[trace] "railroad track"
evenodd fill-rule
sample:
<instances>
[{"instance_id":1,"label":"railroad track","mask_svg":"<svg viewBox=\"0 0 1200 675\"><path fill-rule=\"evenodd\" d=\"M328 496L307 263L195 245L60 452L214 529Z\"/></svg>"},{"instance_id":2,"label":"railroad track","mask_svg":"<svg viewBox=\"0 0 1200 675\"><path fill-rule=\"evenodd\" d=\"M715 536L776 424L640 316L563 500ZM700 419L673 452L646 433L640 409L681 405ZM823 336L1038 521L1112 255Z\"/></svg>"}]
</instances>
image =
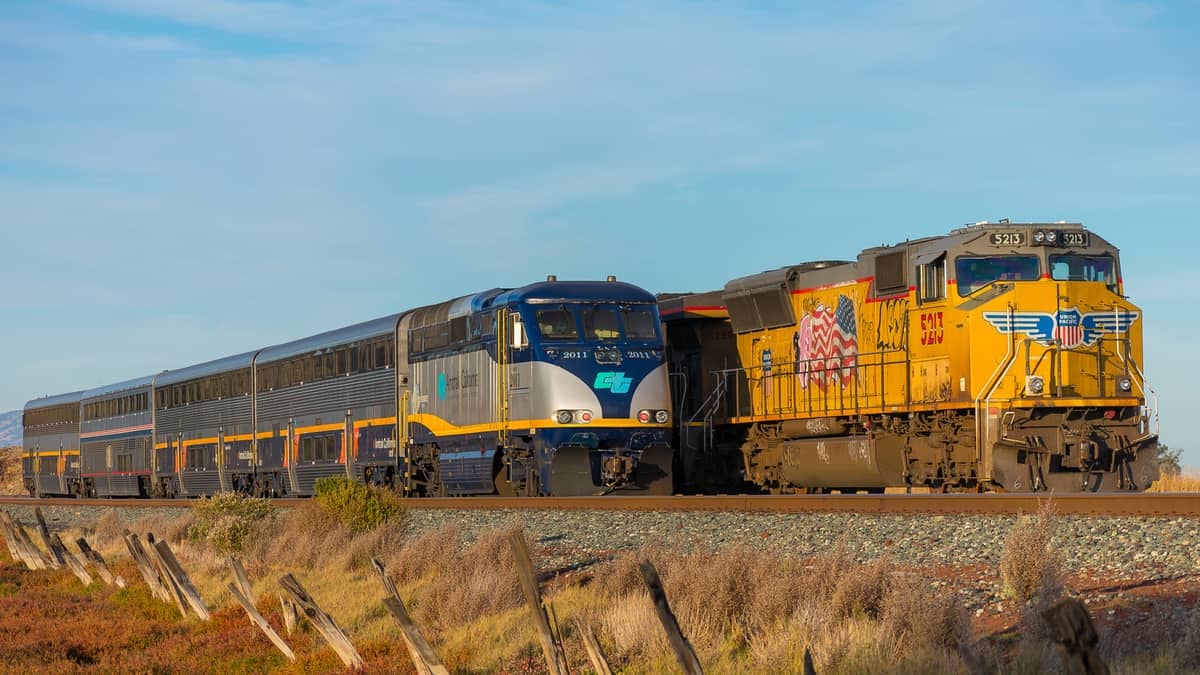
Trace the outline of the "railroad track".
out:
<instances>
[{"instance_id":1,"label":"railroad track","mask_svg":"<svg viewBox=\"0 0 1200 675\"><path fill-rule=\"evenodd\" d=\"M409 509L505 510L690 511L772 513L845 512L868 514L1008 515L1035 513L1044 503L1051 502L1059 515L1122 516L1160 517L1165 516L1200 517L1200 493L1139 493L1135 494L984 494L940 495L922 494L769 496L765 495L674 496L670 497L627 496L522 498L514 497L427 498L403 500ZM116 499L38 499L17 496L0 498L0 504L31 506L41 505L134 508L185 507L192 502L184 499L166 500ZM302 501L298 499L275 500L280 507L294 506Z\"/></svg>"}]
</instances>

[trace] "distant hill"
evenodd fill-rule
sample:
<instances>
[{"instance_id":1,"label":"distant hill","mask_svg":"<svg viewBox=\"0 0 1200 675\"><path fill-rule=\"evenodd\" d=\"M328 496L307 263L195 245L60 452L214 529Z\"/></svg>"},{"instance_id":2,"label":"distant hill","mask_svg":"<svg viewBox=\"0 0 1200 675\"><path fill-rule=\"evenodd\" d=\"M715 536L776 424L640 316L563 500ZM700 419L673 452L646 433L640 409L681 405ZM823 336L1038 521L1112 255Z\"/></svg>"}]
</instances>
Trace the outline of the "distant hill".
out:
<instances>
[{"instance_id":1,"label":"distant hill","mask_svg":"<svg viewBox=\"0 0 1200 675\"><path fill-rule=\"evenodd\" d=\"M5 413L0 413L0 447L13 446L18 446L22 444L23 431L22 426L22 410L17 410Z\"/></svg>"}]
</instances>

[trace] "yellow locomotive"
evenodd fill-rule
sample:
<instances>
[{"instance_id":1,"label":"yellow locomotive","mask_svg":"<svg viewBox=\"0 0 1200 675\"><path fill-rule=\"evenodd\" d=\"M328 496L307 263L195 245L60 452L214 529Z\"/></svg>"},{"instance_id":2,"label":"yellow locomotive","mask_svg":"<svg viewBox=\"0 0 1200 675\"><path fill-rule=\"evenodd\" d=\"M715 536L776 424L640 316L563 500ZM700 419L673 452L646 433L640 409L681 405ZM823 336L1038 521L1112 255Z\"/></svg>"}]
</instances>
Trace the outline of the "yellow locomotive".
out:
<instances>
[{"instance_id":1,"label":"yellow locomotive","mask_svg":"<svg viewBox=\"0 0 1200 675\"><path fill-rule=\"evenodd\" d=\"M660 296L660 312L667 328L684 476L694 484L706 483L738 461L744 479L772 492L851 490L882 491L885 487L924 486L945 490L1072 491L1141 490L1157 478L1157 421L1142 367L1142 316L1124 295L1117 248L1078 223L1021 224L980 222L939 236L863 250L856 261L809 262L732 280L719 292Z\"/></svg>"}]
</instances>

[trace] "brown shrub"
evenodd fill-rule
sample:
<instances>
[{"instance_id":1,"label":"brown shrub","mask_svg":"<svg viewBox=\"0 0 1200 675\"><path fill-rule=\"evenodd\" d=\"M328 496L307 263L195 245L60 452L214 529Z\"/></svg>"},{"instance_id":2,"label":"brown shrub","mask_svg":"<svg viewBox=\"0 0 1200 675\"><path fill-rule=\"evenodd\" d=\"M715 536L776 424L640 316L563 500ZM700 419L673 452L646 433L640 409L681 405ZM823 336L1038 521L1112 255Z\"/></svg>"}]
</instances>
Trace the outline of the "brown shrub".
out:
<instances>
[{"instance_id":1,"label":"brown shrub","mask_svg":"<svg viewBox=\"0 0 1200 675\"><path fill-rule=\"evenodd\" d=\"M188 531L195 520L194 515L190 512L183 515L173 517L156 512L151 513L128 524L126 528L131 532L139 535L144 541L146 534L152 533L156 540L166 541L173 545L177 545L185 539Z\"/></svg>"},{"instance_id":2,"label":"brown shrub","mask_svg":"<svg viewBox=\"0 0 1200 675\"><path fill-rule=\"evenodd\" d=\"M442 560L438 568L438 574L433 577L416 610L420 622L438 631L446 631L470 623L483 616L497 614L521 605L524 600L514 555L508 540L511 530L486 533L473 544L453 557Z\"/></svg>"},{"instance_id":3,"label":"brown shrub","mask_svg":"<svg viewBox=\"0 0 1200 675\"><path fill-rule=\"evenodd\" d=\"M1061 593L1061 561L1052 547L1052 536L1054 525L1054 506L1048 502L1041 508L1036 516L1020 518L1007 537L1000 559L999 572L1006 591L1019 601L1024 602L1036 599L1054 599Z\"/></svg>"},{"instance_id":4,"label":"brown shrub","mask_svg":"<svg viewBox=\"0 0 1200 675\"><path fill-rule=\"evenodd\" d=\"M112 547L124 547L123 540L124 525L117 513L116 509L109 509L95 522L92 532L88 538L90 546L97 550L106 550Z\"/></svg>"},{"instance_id":5,"label":"brown shrub","mask_svg":"<svg viewBox=\"0 0 1200 675\"><path fill-rule=\"evenodd\" d=\"M457 556L463 537L462 529L455 525L449 525L435 530L430 530L401 546L384 553L382 559L390 576L399 584L415 582L432 570L440 571L443 565Z\"/></svg>"},{"instance_id":6,"label":"brown shrub","mask_svg":"<svg viewBox=\"0 0 1200 675\"><path fill-rule=\"evenodd\" d=\"M1200 671L1200 608L1192 610L1188 620L1184 626L1179 653L1183 655L1183 667L1195 667Z\"/></svg>"},{"instance_id":7,"label":"brown shrub","mask_svg":"<svg viewBox=\"0 0 1200 675\"><path fill-rule=\"evenodd\" d=\"M893 587L895 572L893 564L885 559L877 559L864 564L855 566L842 576L835 589L830 600L830 605L835 617L846 618L861 614L876 620L880 617L885 599Z\"/></svg>"},{"instance_id":8,"label":"brown shrub","mask_svg":"<svg viewBox=\"0 0 1200 675\"><path fill-rule=\"evenodd\" d=\"M747 645L754 635L769 630L787 620L808 597L809 589L817 584L798 559L741 548L731 548L717 552L673 553L661 548L648 548L636 553L624 554L597 570L593 583L598 594L605 599L609 608L596 618L614 638L619 650L632 654L655 655L666 648L638 567L641 560L650 560L656 567L671 607L688 639L699 649L713 649L729 641L735 646ZM647 620L654 630L643 630Z\"/></svg>"},{"instance_id":9,"label":"brown shrub","mask_svg":"<svg viewBox=\"0 0 1200 675\"><path fill-rule=\"evenodd\" d=\"M882 600L879 619L882 633L898 655L928 649L945 649L953 651L965 643L970 633L970 624L965 612L950 594L931 593L921 580L912 578L905 579L895 574L890 574L890 587Z\"/></svg>"},{"instance_id":10,"label":"brown shrub","mask_svg":"<svg viewBox=\"0 0 1200 675\"><path fill-rule=\"evenodd\" d=\"M248 563L256 567L267 566L288 569L298 568L325 569L335 564L350 545L353 538L352 533L332 516L310 502L304 502L298 506L288 509L273 525L272 529L256 533L244 543L243 552Z\"/></svg>"}]
</instances>

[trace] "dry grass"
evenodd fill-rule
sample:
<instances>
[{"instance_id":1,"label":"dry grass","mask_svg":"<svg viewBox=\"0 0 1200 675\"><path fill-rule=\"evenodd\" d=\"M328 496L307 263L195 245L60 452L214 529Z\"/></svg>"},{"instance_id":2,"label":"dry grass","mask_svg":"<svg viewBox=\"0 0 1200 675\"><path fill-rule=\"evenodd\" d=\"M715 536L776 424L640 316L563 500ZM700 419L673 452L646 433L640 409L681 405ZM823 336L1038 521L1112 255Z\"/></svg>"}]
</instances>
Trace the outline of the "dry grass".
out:
<instances>
[{"instance_id":1,"label":"dry grass","mask_svg":"<svg viewBox=\"0 0 1200 675\"><path fill-rule=\"evenodd\" d=\"M1148 492L1200 492L1200 473L1191 471L1178 474L1164 474L1149 487Z\"/></svg>"},{"instance_id":2,"label":"dry grass","mask_svg":"<svg viewBox=\"0 0 1200 675\"><path fill-rule=\"evenodd\" d=\"M622 555L573 578L556 580L547 596L562 631L573 672L589 670L575 626L591 625L617 671L631 673L675 671L674 660L636 567L643 558L655 563L679 622L709 673L788 673L801 671L806 648L822 674L964 672L969 661L1003 672L1039 672L1056 667L1057 657L1045 642L1030 640L1002 654L988 644L974 646L962 608L950 593L931 590L927 580L888 560L856 562L844 540L827 553L805 560L740 547L714 552L648 548ZM373 556L384 560L414 618L452 672L544 672L535 632L521 593L506 530L484 533L471 543L459 528L450 527L411 537L403 525L389 525L359 535L307 504L281 514L275 530L258 532L246 547L245 558L256 603L277 629L281 629L277 579L293 572L314 598L347 631L366 659L369 672L393 672L408 661L394 623L382 606L383 591L369 563ZM26 572L0 562L0 623L9 637L0 636L0 671L71 672L88 668L124 672L326 672L340 670L338 661L311 630L286 638L301 658L287 665L234 604L225 587L231 578L222 555L185 537L191 520L151 518L130 525L129 530L167 540L216 616L211 623L180 619L174 607L151 599L123 549L120 520L109 511L88 531L88 537L132 587L121 592L98 584L83 591L69 572ZM1031 612L1061 591L1059 563L1050 546L1054 512L1047 508L1012 529L998 570L1006 586ZM1200 612L1171 639L1182 649L1200 649ZM1199 665L1173 653L1163 653L1157 672L1183 672Z\"/></svg>"},{"instance_id":3,"label":"dry grass","mask_svg":"<svg viewBox=\"0 0 1200 675\"><path fill-rule=\"evenodd\" d=\"M1061 562L1052 546L1052 537L1055 517L1053 505L1047 501L1035 516L1023 516L1009 533L1001 554L999 570L1005 591L1021 603L1041 597L1057 596L1061 591Z\"/></svg>"},{"instance_id":4,"label":"dry grass","mask_svg":"<svg viewBox=\"0 0 1200 675\"><path fill-rule=\"evenodd\" d=\"M932 593L920 581L906 579L892 562L880 559L863 564L854 562L842 544L832 551L807 562L770 553L731 549L715 553L680 553L655 549L624 556L596 571L595 592L603 601L594 622L620 668L633 672L651 672L672 662L667 642L635 570L636 560L644 555L657 566L676 618L710 672L795 672L802 667L805 648L810 649L819 672L855 672L952 670L964 668L955 650L967 633L965 616L950 597Z\"/></svg>"},{"instance_id":5,"label":"dry grass","mask_svg":"<svg viewBox=\"0 0 1200 675\"><path fill-rule=\"evenodd\" d=\"M0 494L9 495L26 495L22 474L21 456L22 448L18 446L0 448Z\"/></svg>"}]
</instances>

